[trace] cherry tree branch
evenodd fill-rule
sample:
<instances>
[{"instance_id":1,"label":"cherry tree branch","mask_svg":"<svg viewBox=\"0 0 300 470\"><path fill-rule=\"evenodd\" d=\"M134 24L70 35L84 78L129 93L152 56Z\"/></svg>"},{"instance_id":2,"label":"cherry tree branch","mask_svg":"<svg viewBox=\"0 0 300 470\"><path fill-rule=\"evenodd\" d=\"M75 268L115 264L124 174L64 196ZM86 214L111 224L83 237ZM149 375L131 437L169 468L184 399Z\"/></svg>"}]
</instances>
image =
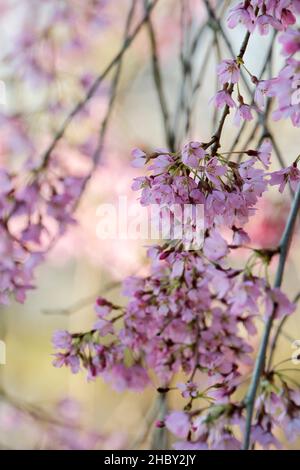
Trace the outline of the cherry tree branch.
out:
<instances>
[{"instance_id":1,"label":"cherry tree branch","mask_svg":"<svg viewBox=\"0 0 300 470\"><path fill-rule=\"evenodd\" d=\"M220 140L222 132L226 119L230 112L230 106L226 105L220 120L219 125L214 135L215 142L212 147L211 151L212 155L215 155L220 146ZM241 61L242 60L246 51L249 41L251 34L247 31L238 55ZM228 93L231 94L235 85L231 84L228 89Z\"/></svg>"},{"instance_id":2,"label":"cherry tree branch","mask_svg":"<svg viewBox=\"0 0 300 470\"><path fill-rule=\"evenodd\" d=\"M273 312L271 316L266 321L261 342L256 360L250 385L245 399L246 409L246 423L243 446L243 450L248 450L250 443L251 428L255 399L261 375L264 368L265 361L268 344L271 331L276 311L276 305L274 305ZM279 261L274 284L274 287L280 287L282 283L285 265L288 253L289 246L291 241L300 204L300 185L299 185L293 202L285 228L279 245Z\"/></svg>"}]
</instances>

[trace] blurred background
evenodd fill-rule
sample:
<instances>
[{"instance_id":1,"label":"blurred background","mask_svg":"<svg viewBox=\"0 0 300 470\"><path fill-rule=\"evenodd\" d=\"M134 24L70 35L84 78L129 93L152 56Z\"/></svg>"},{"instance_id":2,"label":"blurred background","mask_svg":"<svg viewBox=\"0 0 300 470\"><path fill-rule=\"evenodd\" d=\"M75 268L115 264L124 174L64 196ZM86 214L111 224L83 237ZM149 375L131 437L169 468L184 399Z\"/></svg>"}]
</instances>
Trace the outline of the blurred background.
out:
<instances>
[{"instance_id":1,"label":"blurred background","mask_svg":"<svg viewBox=\"0 0 300 470\"><path fill-rule=\"evenodd\" d=\"M119 195L126 195L132 203L139 197L131 189L132 179L143 172L131 167L131 148L138 147L151 150L167 146L160 106L154 82L148 30L145 25L125 54L116 94L100 160L76 211L77 226L71 226L66 234L56 243L47 260L36 272L36 289L31 292L23 305L12 302L9 306L1 308L0 337L6 343L6 365L0 365L0 447L5 448L24 449L55 448L104 448L108 449L149 447L153 432L155 390L150 388L143 393L117 392L101 380L87 382L84 373L73 375L66 369L55 369L52 364L51 336L56 329L66 329L74 332L91 328L94 320L93 303L99 293L123 304L125 300L120 293L120 283L125 276L144 272L148 269L143 240L101 240L96 236L97 218L96 210L100 203L115 203ZM0 0L1 42L0 78L5 85L0 107L0 164L18 171L26 158L37 161L72 106L85 96L90 83L111 61L122 45L126 18L132 5L131 0L87 0L83 2L79 0ZM178 148L189 139L209 141L218 120L210 100L217 91L216 66L222 58L231 57L222 34L216 39L215 23L207 21L207 8L202 0L165 0L158 2L151 16L166 101ZM114 76L115 68L102 83L94 97L72 123L65 137L54 152L72 174L89 168L101 125L110 105L110 89ZM248 226L253 245L259 247L276 247L290 206L290 195L287 189L282 198L275 190L262 199L258 213ZM274 123L270 118L268 126L275 137L279 152L287 165L299 154L299 136L288 120ZM254 35L244 61L253 74L259 76L274 36L262 37ZM292 299L299 291L299 239L295 237L283 288ZM297 312L288 321L280 341L275 362L288 358L292 355L291 338L300 339L300 329ZM229 31L224 20L229 7L237 2L215 2L222 27L235 54L245 34L242 26ZM249 140L248 148L255 148L263 131L253 123L248 124L238 145L238 151ZM225 151L230 149L239 131L229 117L222 144ZM272 61L265 72L266 76L277 71L284 63L279 49L275 45ZM144 1L137 0L130 29L134 28L144 15ZM185 112L190 107L190 127L186 133ZM192 72L187 74L183 67L184 59L192 66ZM272 169L279 169L278 158L274 152ZM248 254L242 252L232 262L237 263ZM296 371L290 375L300 381Z\"/></svg>"}]
</instances>

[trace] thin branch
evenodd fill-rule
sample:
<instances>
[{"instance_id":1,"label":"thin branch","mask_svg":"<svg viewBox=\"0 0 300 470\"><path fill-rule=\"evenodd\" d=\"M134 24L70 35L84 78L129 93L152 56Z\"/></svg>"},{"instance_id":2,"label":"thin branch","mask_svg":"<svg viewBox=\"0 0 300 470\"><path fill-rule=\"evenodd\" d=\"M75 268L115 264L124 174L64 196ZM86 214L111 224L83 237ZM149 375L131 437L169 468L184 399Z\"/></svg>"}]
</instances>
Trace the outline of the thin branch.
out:
<instances>
[{"instance_id":1,"label":"thin branch","mask_svg":"<svg viewBox=\"0 0 300 470\"><path fill-rule=\"evenodd\" d=\"M285 164L282 156L273 136L268 128L266 124L266 116L269 112L270 108L270 100L268 100L266 111L263 115L257 110L257 114L258 122L256 125L254 132L255 133L257 129L256 128L258 125L262 125L264 129L264 134L269 136L272 139L275 152L281 166L285 168ZM206 7L213 23L214 28L219 30L230 53L232 58L235 59L236 57L232 46L229 40L227 35L221 25L220 20L216 17L214 12L207 0L205 0ZM274 30L270 43L263 65L259 75L259 80L261 80L264 74L272 59L274 42L275 37L277 32ZM238 133L233 144L232 143L231 151L235 151L234 150L241 136L244 131L248 121L244 121L241 128ZM246 88L250 96L252 96L251 105L252 106L255 104L253 94L247 81L245 77L245 74L241 73L241 77Z\"/></svg>"},{"instance_id":2,"label":"thin branch","mask_svg":"<svg viewBox=\"0 0 300 470\"><path fill-rule=\"evenodd\" d=\"M266 321L261 343L259 349L250 385L245 399L246 407L246 424L243 447L244 450L249 449L250 441L252 419L256 394L260 379L265 363L266 353L270 335L276 311L276 305L274 305L273 312L271 316ZM275 280L274 287L280 287L282 283L283 275L289 247L291 240L298 212L300 204L300 184L293 202L287 222L279 245L279 253L280 253L278 266Z\"/></svg>"},{"instance_id":3,"label":"thin branch","mask_svg":"<svg viewBox=\"0 0 300 470\"><path fill-rule=\"evenodd\" d=\"M233 58L236 58L236 53L235 53L231 43L228 38L228 37L223 28L220 21L221 20L216 17L215 13L208 0L204 0L205 5L210 19L210 24L215 34L219 31L223 38L228 50ZM243 71L242 69L241 72L241 76L242 78L249 95L251 95L251 90L249 84ZM240 53L239 56L241 57Z\"/></svg>"},{"instance_id":4,"label":"thin branch","mask_svg":"<svg viewBox=\"0 0 300 470\"><path fill-rule=\"evenodd\" d=\"M182 140L188 136L190 116L189 115L189 95L191 95L193 86L193 74L194 64L193 55L195 54L197 45L204 32L207 25L206 23L202 24L198 30L197 34L193 41L191 41L191 24L189 24L191 17L190 7L188 13L186 13L188 2L181 0L181 39L180 60L182 73L180 98L179 98L175 122L180 121L180 117L182 116L183 123L181 133L179 127L176 132L177 144L179 144Z\"/></svg>"}]
</instances>

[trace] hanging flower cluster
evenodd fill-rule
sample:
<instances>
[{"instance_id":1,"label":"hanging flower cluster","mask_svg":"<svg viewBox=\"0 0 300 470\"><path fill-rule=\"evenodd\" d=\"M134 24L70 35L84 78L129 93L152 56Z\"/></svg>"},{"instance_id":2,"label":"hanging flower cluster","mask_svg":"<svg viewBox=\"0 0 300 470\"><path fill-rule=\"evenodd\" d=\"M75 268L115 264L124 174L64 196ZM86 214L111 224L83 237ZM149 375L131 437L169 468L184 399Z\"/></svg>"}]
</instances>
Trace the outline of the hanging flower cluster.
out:
<instances>
[{"instance_id":1,"label":"hanging flower cluster","mask_svg":"<svg viewBox=\"0 0 300 470\"><path fill-rule=\"evenodd\" d=\"M57 332L53 339L55 347L63 351L57 353L53 364L58 367L66 365L75 373L82 367L86 369L89 379L101 375L119 389L129 388L140 391L153 379L160 393L167 393L175 373L182 369L189 379L178 387L189 403L185 412L171 414L166 421L166 426L179 437L188 439L189 443L179 445L185 448L221 447L234 448L241 445L230 430L233 423L244 425L243 404L232 402L232 396L243 380L242 368L252 365L251 354L253 350L250 337L256 334L255 318L262 314L266 318L271 315L276 303L276 318L281 318L293 312L295 307L279 288L271 288L267 280L255 275L254 265L267 265L276 251L255 250L243 270L230 268L227 259L231 251L251 241L243 227L254 212L255 204L267 187L269 180L273 185L277 175L257 166L268 167L271 151L270 143L265 140L259 149L245 152L252 157L240 163L227 162L221 154L212 157L207 150L214 143L189 142L177 155L160 149L149 155L138 149L133 150L134 165L150 164L151 176L135 178L132 189L141 190L141 204L146 206L156 202L172 208L172 204L203 203L205 210L205 237L202 249L186 251L182 242L172 242L150 248L148 254L152 264L149 277L130 277L124 281L123 294L129 299L125 308L115 305L103 298L98 298L95 308L98 319L91 331L84 333ZM193 380L198 371L208 374L208 391L203 392ZM214 403L206 412L192 409L192 404L202 397ZM226 227L231 233L231 242L226 241L222 232ZM151 379L151 370L157 378ZM104 344L103 337L108 337Z\"/></svg>"},{"instance_id":2,"label":"hanging flower cluster","mask_svg":"<svg viewBox=\"0 0 300 470\"><path fill-rule=\"evenodd\" d=\"M279 41L282 46L282 54L287 57L285 64L278 76L269 80L258 80L244 65L243 60L239 57L235 60L224 60L218 69L219 79L224 88L215 97L216 106L220 107L226 104L231 107L237 107L235 121L238 126L242 120L251 121L252 117L252 106L244 103L244 100L238 89L237 104L232 97L233 86L229 85L238 83L240 79L240 69L241 65L250 76L255 86L255 107L261 112L265 110L266 97L275 97L278 102L278 108L273 114L274 121L285 118L291 118L293 125L299 127L300 123L300 62L296 56L300 48L300 34L296 24L296 14L300 12L300 1L272 1L246 1L239 4L231 10L228 20L229 27L233 28L239 23L243 23L251 34L255 29L262 35L268 34L271 27L280 32Z\"/></svg>"},{"instance_id":3,"label":"hanging flower cluster","mask_svg":"<svg viewBox=\"0 0 300 470\"><path fill-rule=\"evenodd\" d=\"M35 287L34 276L35 268L44 260L45 255L56 239L64 233L67 226L75 223L73 213L88 177L87 172L70 170L64 160L63 147L55 155L49 147L51 136L46 123L40 118L37 142L33 138L34 131L28 120L28 109L24 110L22 101L19 113L12 109L0 113L1 131L1 153L5 154L6 169L0 169L0 230L1 234L0 249L1 253L0 270L0 304L8 304L11 296L20 302L24 302L27 291ZM22 24L11 31L12 35L4 60L7 67L8 83L12 82L22 89L27 86L25 95L29 97L32 112L39 118L43 111L59 122L66 114L69 107L67 94L58 92L60 82L73 62L95 46L93 34L86 36L86 30L102 31L108 23L107 4L106 0L96 0L74 5L70 2L58 2L51 0L43 2L28 0L23 12L21 2L17 2L13 5L3 1L1 7L1 13L9 25L11 15L16 15ZM86 94L94 80L94 74L86 71L83 75L76 73L73 81L68 83L81 95ZM87 148L87 142L81 142L76 147L82 153L91 155L93 151ZM48 148L39 159L37 155L37 148L45 148L45 143ZM36 21L32 25L32 11ZM75 152L70 144L67 150ZM18 162L15 168L10 162ZM38 119L34 118L34 127ZM11 81L9 73L14 76Z\"/></svg>"},{"instance_id":4,"label":"hanging flower cluster","mask_svg":"<svg viewBox=\"0 0 300 470\"><path fill-rule=\"evenodd\" d=\"M279 31L285 30L287 27L296 23L296 14L300 12L300 2L297 0L247 0L242 2L241 2L232 9L231 10L228 16L228 24L230 28L234 28L238 23L242 23L247 28L249 32L253 33L256 28L261 35L267 35L271 27Z\"/></svg>"},{"instance_id":5,"label":"hanging flower cluster","mask_svg":"<svg viewBox=\"0 0 300 470\"><path fill-rule=\"evenodd\" d=\"M0 248L1 252L0 271L1 275L0 288L0 304L7 304L12 293L19 302L24 302L27 290L33 288L34 269L44 259L44 255L49 249L54 239L65 231L66 226L75 222L72 215L76 203L81 192L84 179L80 177L66 176L63 170L51 160L50 168L31 169L25 168L21 174L1 170L0 177L1 184L0 193L0 227L1 237Z\"/></svg>"}]
</instances>

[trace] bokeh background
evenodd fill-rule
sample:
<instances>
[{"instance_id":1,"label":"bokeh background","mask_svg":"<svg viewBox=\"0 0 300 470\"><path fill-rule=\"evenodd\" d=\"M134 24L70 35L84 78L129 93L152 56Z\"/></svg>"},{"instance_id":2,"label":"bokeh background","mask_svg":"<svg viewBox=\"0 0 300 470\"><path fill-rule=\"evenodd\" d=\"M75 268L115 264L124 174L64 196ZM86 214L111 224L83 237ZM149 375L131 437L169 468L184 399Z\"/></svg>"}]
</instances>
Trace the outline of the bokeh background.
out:
<instances>
[{"instance_id":1,"label":"bokeh background","mask_svg":"<svg viewBox=\"0 0 300 470\"><path fill-rule=\"evenodd\" d=\"M45 263L38 270L36 276L37 288L31 292L23 306L14 302L0 310L0 339L6 342L6 365L0 365L0 445L4 448L25 449L48 448L116 448L149 447L153 434L155 390L150 388L143 393L117 392L101 380L87 382L83 372L73 376L67 369L55 369L52 365L51 337L55 329L78 331L90 328L94 321L93 300L100 294L124 303L120 293L120 283L125 276L148 270L143 240L100 240L95 233L98 220L96 210L100 203L115 203L119 195L127 195L130 201L136 201L138 195L130 190L132 178L142 173L130 165L130 152L133 147L148 149L166 146L161 115L153 80L149 39L145 27L125 54L120 82L101 159L76 212L77 223L56 244ZM78 0L67 1L0 0L1 44L0 79L5 83L5 98L0 106L0 163L17 170L30 153L36 160L70 107L84 95L87 85L112 59L121 45L125 19L130 4L128 0L85 2ZM214 28L205 27L193 56L193 81L200 81L200 86L192 100L193 111L189 136L184 134L179 98L183 77L179 51L189 46L207 15L204 2L196 0L183 0L190 13L186 27L182 29L182 1L178 0L159 1L152 15L165 91L172 121L179 120L177 145L181 145L189 138L206 142L212 135L216 120L210 99L216 91L216 66L221 56L229 57L224 41L214 42ZM83 113L75 119L56 152L70 170L75 171L88 168L100 125L108 105L108 92L113 74L109 75ZM278 242L289 209L290 197L288 190L282 197L275 191L265 197L249 227L253 245L273 248ZM292 162L299 154L299 134L288 121L270 122L270 127L286 163ZM254 35L245 58L248 68L258 76L273 37L261 37ZM284 289L292 299L299 291L299 241L296 235L285 275ZM299 311L287 323L276 356L278 362L292 356L291 338L300 339ZM222 25L236 53L244 35L243 27L228 31L225 20ZM229 149L238 131L229 118L223 140L223 149ZM279 48L275 47L272 67L275 72L283 63ZM143 2L138 0L134 24L143 16ZM233 2L220 2L220 17ZM242 252L231 262L238 263L248 254ZM61 19L65 10L73 17L69 22ZM245 133L244 142L252 131L251 124ZM290 376L300 381L297 369ZM280 168L274 155L273 169ZM254 147L259 137L258 132L252 141Z\"/></svg>"}]
</instances>

